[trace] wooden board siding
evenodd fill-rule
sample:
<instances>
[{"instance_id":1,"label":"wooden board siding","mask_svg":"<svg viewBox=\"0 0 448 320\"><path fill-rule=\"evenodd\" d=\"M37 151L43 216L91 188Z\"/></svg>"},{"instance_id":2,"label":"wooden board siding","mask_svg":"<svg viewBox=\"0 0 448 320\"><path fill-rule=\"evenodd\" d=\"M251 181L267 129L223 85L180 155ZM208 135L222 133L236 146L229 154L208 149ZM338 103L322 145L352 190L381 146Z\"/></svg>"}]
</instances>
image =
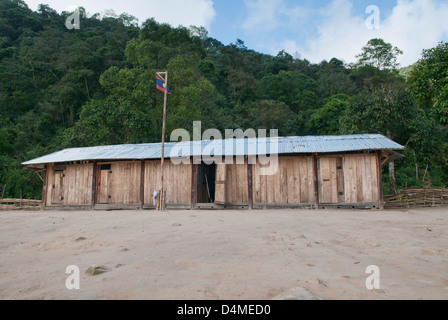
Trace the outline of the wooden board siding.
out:
<instances>
[{"instance_id":1,"label":"wooden board siding","mask_svg":"<svg viewBox=\"0 0 448 320\"><path fill-rule=\"evenodd\" d=\"M215 202L227 205L263 207L315 207L320 205L381 204L381 173L378 169L378 153L370 154L322 156L297 156L279 157L278 162L278 171L274 175L262 176L262 166L259 161L253 165L248 165L247 158L244 164L225 164L216 166ZM153 191L160 191L160 160L147 161L121 162L60 166L48 165L45 180L44 194L46 207L93 207L92 204L116 207L120 206L127 207L131 206L142 207L142 195L144 200L143 207L153 207ZM165 178L166 204L186 208L193 208L196 197L197 183L197 165L189 164L176 165L168 160L165 164ZM96 175L94 178L94 168L96 168Z\"/></svg>"},{"instance_id":2,"label":"wooden board siding","mask_svg":"<svg viewBox=\"0 0 448 320\"><path fill-rule=\"evenodd\" d=\"M101 169L101 165L100 164L100 168L97 173L98 177L98 186L97 193L98 191L97 203L100 204L107 204L111 203L112 193L112 173L113 175L112 167L109 169Z\"/></svg>"},{"instance_id":3,"label":"wooden board siding","mask_svg":"<svg viewBox=\"0 0 448 320\"><path fill-rule=\"evenodd\" d=\"M343 156L340 157L327 157L319 158L318 165L319 204L330 204L345 203L345 195L343 161Z\"/></svg>"},{"instance_id":4,"label":"wooden board siding","mask_svg":"<svg viewBox=\"0 0 448 320\"><path fill-rule=\"evenodd\" d=\"M48 164L47 167L46 176L47 174L46 183L46 199L45 197L46 206L50 206L52 205L52 201L51 201L53 189L52 186L54 183L54 178L53 169L52 171L53 166L52 164Z\"/></svg>"},{"instance_id":5,"label":"wooden board siding","mask_svg":"<svg viewBox=\"0 0 448 320\"><path fill-rule=\"evenodd\" d=\"M320 158L318 162L318 166L319 194L319 203L329 204L338 203L339 199L337 191L337 158Z\"/></svg>"},{"instance_id":6,"label":"wooden board siding","mask_svg":"<svg viewBox=\"0 0 448 320\"><path fill-rule=\"evenodd\" d=\"M314 180L313 157L279 157L279 165L277 173L271 176L260 176L262 165L258 162L254 165L253 188L253 201L257 204L271 204L288 205L307 204L314 203L315 199L314 192Z\"/></svg>"},{"instance_id":7,"label":"wooden board siding","mask_svg":"<svg viewBox=\"0 0 448 320\"><path fill-rule=\"evenodd\" d=\"M93 176L93 164L89 164L87 165L77 165L67 166L65 171L64 184L64 196L63 205L91 205L92 193L91 195Z\"/></svg>"},{"instance_id":8,"label":"wooden board siding","mask_svg":"<svg viewBox=\"0 0 448 320\"><path fill-rule=\"evenodd\" d=\"M361 155L344 155L344 172L345 194L345 203L377 203L380 199L378 184L378 166L376 154L365 154Z\"/></svg>"},{"instance_id":9,"label":"wooden board siding","mask_svg":"<svg viewBox=\"0 0 448 320\"><path fill-rule=\"evenodd\" d=\"M215 204L221 205L225 205L227 201L227 193L226 189L227 183L227 166L224 160L222 164L217 164L216 172L215 191Z\"/></svg>"},{"instance_id":10,"label":"wooden board siding","mask_svg":"<svg viewBox=\"0 0 448 320\"><path fill-rule=\"evenodd\" d=\"M53 174L53 184L51 187L52 191L51 202L53 204L62 204L64 192L64 176L63 178L64 172L62 171L54 171Z\"/></svg>"},{"instance_id":11,"label":"wooden board siding","mask_svg":"<svg viewBox=\"0 0 448 320\"><path fill-rule=\"evenodd\" d=\"M99 163L97 174L98 186L97 193L98 191L97 204L121 204L125 205L134 204L132 205L139 204L140 200L141 162L119 162L115 163ZM105 165L110 165L110 168L109 168Z\"/></svg>"},{"instance_id":12,"label":"wooden board siding","mask_svg":"<svg viewBox=\"0 0 448 320\"><path fill-rule=\"evenodd\" d=\"M244 164L237 164L235 158L232 164L226 164L226 182L225 184L226 196L225 200L226 204L249 204L248 187L248 179L247 181L248 173L247 171L248 167L246 158Z\"/></svg>"},{"instance_id":13,"label":"wooden board siding","mask_svg":"<svg viewBox=\"0 0 448 320\"><path fill-rule=\"evenodd\" d=\"M164 162L164 188L166 192L166 205L173 205L177 204L190 206L191 201L192 171L192 164L185 165L185 164L176 165L169 161ZM161 188L160 181L161 170L161 165L160 161L147 161L145 164L144 198L145 205L153 206L153 195L154 191L159 192Z\"/></svg>"},{"instance_id":14,"label":"wooden board siding","mask_svg":"<svg viewBox=\"0 0 448 320\"><path fill-rule=\"evenodd\" d=\"M144 201L145 205L153 206L153 197L154 191L161 192L161 173L160 171L161 165L160 161L147 161L145 164L145 173L144 175L145 179Z\"/></svg>"},{"instance_id":15,"label":"wooden board siding","mask_svg":"<svg viewBox=\"0 0 448 320\"><path fill-rule=\"evenodd\" d=\"M56 205L61 206L70 206L91 205L92 199L93 164L88 164L86 165L73 165L65 166L64 170L54 171L52 165L48 165L47 176L47 183L46 206L52 206Z\"/></svg>"},{"instance_id":16,"label":"wooden board siding","mask_svg":"<svg viewBox=\"0 0 448 320\"><path fill-rule=\"evenodd\" d=\"M382 171L382 160L381 162L382 155L382 151L377 151L377 178L378 186L377 184L378 194L378 209L383 210L385 205L384 200L383 188Z\"/></svg>"},{"instance_id":17,"label":"wooden board siding","mask_svg":"<svg viewBox=\"0 0 448 320\"><path fill-rule=\"evenodd\" d=\"M339 157L336 162L337 168L336 167L337 173L337 185L338 199L338 203L344 203L345 201L345 187L343 165L343 157Z\"/></svg>"},{"instance_id":18,"label":"wooden board siding","mask_svg":"<svg viewBox=\"0 0 448 320\"><path fill-rule=\"evenodd\" d=\"M253 165L249 164L247 164L247 175L248 189L248 193L249 209L253 209L253 181L254 183L253 174Z\"/></svg>"},{"instance_id":19,"label":"wooden board siding","mask_svg":"<svg viewBox=\"0 0 448 320\"><path fill-rule=\"evenodd\" d=\"M194 209L195 204L197 203L196 198L197 200L197 195L198 175L198 166L196 165L192 165L191 168L191 187L190 191L191 195L190 205L190 209Z\"/></svg>"},{"instance_id":20,"label":"wooden board siding","mask_svg":"<svg viewBox=\"0 0 448 320\"><path fill-rule=\"evenodd\" d=\"M141 166L141 162L134 162L132 163L116 163L112 164L112 197L110 203L115 204L138 204L140 197L140 188Z\"/></svg>"}]
</instances>

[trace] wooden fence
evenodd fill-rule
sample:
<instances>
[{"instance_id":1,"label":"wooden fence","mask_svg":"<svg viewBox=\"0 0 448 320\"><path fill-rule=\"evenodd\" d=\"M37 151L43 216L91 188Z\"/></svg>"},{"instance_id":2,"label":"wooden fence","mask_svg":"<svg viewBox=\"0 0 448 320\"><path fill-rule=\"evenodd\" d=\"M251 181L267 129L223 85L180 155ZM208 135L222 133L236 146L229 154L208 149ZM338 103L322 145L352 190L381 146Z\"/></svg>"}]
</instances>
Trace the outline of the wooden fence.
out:
<instances>
[{"instance_id":1,"label":"wooden fence","mask_svg":"<svg viewBox=\"0 0 448 320\"><path fill-rule=\"evenodd\" d=\"M384 199L386 203L385 206L387 208L399 208L416 206L417 207L434 207L448 205L448 189L407 189L405 190L401 190L398 195L389 196L385 196Z\"/></svg>"},{"instance_id":2,"label":"wooden fence","mask_svg":"<svg viewBox=\"0 0 448 320\"><path fill-rule=\"evenodd\" d=\"M41 206L41 200L37 200L17 199L0 199L0 210L40 210Z\"/></svg>"},{"instance_id":3,"label":"wooden fence","mask_svg":"<svg viewBox=\"0 0 448 320\"><path fill-rule=\"evenodd\" d=\"M396 195L384 197L385 204L385 208L393 208L422 207L429 207L448 206L448 189L403 189ZM0 210L40 210L42 201L40 200L14 199L0 199Z\"/></svg>"}]
</instances>

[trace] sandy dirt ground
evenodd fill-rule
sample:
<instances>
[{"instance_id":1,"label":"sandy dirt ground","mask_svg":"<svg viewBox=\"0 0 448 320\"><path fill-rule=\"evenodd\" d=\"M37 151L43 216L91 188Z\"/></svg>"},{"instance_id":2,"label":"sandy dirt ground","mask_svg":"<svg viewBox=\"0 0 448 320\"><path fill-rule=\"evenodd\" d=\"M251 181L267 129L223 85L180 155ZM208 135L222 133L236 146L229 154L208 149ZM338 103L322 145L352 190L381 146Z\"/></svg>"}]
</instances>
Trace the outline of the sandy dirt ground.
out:
<instances>
[{"instance_id":1,"label":"sandy dirt ground","mask_svg":"<svg viewBox=\"0 0 448 320\"><path fill-rule=\"evenodd\" d=\"M387 211L305 211L287 210L255 211L170 211L163 213L148 211L76 212L47 212L0 211L0 299L98 299L239 300L244 299L267 300L293 287L305 288L327 299L448 299L448 208ZM373 264L380 268L380 290L369 291L366 287L366 268ZM67 290L66 285L66 267L74 264L80 268L80 290ZM96 276L90 276L84 273L92 264L108 266L112 271Z\"/></svg>"}]
</instances>

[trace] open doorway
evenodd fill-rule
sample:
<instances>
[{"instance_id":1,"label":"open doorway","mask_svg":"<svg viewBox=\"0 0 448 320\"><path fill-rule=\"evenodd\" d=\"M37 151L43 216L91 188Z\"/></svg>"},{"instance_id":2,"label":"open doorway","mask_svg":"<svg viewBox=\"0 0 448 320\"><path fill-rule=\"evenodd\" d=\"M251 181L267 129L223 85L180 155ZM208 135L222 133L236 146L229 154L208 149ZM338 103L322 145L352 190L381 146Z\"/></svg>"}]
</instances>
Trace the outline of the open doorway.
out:
<instances>
[{"instance_id":1,"label":"open doorway","mask_svg":"<svg viewBox=\"0 0 448 320\"><path fill-rule=\"evenodd\" d=\"M196 203L200 204L204 204L215 203L216 176L216 164L207 165L207 164L203 162L198 166L197 187L197 201Z\"/></svg>"}]
</instances>

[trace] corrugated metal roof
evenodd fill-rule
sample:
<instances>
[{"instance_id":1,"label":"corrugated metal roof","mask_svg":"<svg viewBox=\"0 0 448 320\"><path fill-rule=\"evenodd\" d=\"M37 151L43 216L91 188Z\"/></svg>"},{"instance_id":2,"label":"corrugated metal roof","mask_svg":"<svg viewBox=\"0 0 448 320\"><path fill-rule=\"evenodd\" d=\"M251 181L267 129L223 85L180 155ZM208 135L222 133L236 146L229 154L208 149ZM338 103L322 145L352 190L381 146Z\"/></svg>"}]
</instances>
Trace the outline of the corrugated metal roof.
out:
<instances>
[{"instance_id":1,"label":"corrugated metal roof","mask_svg":"<svg viewBox=\"0 0 448 320\"><path fill-rule=\"evenodd\" d=\"M366 134L366 135L328 136L317 136L249 139L219 140L178 143L165 143L165 156L169 158L197 156L218 156L231 155L235 156L271 154L271 147L273 154L330 153L375 150L404 150L404 147L381 135ZM96 160L129 160L152 159L160 159L162 152L162 144L119 145L69 149L64 150L29 161L23 163L23 165L29 165Z\"/></svg>"}]
</instances>

